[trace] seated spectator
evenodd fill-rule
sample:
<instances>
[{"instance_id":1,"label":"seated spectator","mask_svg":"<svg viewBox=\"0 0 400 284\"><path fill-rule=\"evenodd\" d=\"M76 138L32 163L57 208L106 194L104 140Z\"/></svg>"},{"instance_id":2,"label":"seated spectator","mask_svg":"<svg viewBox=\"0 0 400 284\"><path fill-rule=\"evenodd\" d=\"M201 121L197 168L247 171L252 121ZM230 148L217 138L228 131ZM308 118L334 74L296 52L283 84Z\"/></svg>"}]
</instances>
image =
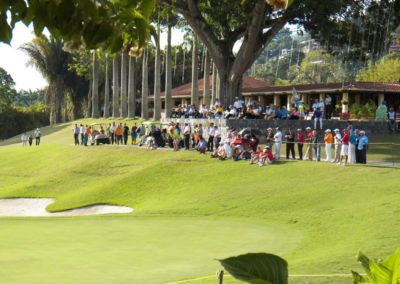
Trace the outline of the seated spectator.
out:
<instances>
[{"instance_id":1,"label":"seated spectator","mask_svg":"<svg viewBox=\"0 0 400 284\"><path fill-rule=\"evenodd\" d=\"M196 146L196 150L200 152L201 154L205 154L207 149L207 143L203 137L201 136L200 135L199 141Z\"/></svg>"},{"instance_id":2,"label":"seated spectator","mask_svg":"<svg viewBox=\"0 0 400 284\"><path fill-rule=\"evenodd\" d=\"M234 106L230 105L226 115L225 118L228 119L232 117L234 118L237 117L238 111L237 113L237 109Z\"/></svg>"},{"instance_id":3,"label":"seated spectator","mask_svg":"<svg viewBox=\"0 0 400 284\"><path fill-rule=\"evenodd\" d=\"M281 113L281 120L284 120L288 119L288 111L286 107L287 106L282 106Z\"/></svg>"},{"instance_id":4,"label":"seated spectator","mask_svg":"<svg viewBox=\"0 0 400 284\"><path fill-rule=\"evenodd\" d=\"M264 114L264 119L269 120L273 120L275 115L275 113L273 107L269 106L268 107L267 105L266 110Z\"/></svg>"},{"instance_id":5,"label":"seated spectator","mask_svg":"<svg viewBox=\"0 0 400 284\"><path fill-rule=\"evenodd\" d=\"M290 120L299 120L300 118L300 113L298 109L298 108L295 107L292 113L290 114L289 119Z\"/></svg>"},{"instance_id":6,"label":"seated spectator","mask_svg":"<svg viewBox=\"0 0 400 284\"><path fill-rule=\"evenodd\" d=\"M264 150L260 156L259 160L260 160L258 164L259 164L260 167L264 166L267 161L267 164L272 164L272 163L274 159L272 151L270 147L268 146L267 145L264 149Z\"/></svg>"},{"instance_id":7,"label":"seated spectator","mask_svg":"<svg viewBox=\"0 0 400 284\"><path fill-rule=\"evenodd\" d=\"M258 147L256 151L251 154L251 159L250 164L254 164L258 163L261 155L263 151L262 151L261 147Z\"/></svg>"},{"instance_id":8,"label":"seated spectator","mask_svg":"<svg viewBox=\"0 0 400 284\"><path fill-rule=\"evenodd\" d=\"M226 139L223 144L224 150L225 150L226 158L228 159L232 158L232 150L230 145L230 141L227 139Z\"/></svg>"},{"instance_id":9,"label":"seated spectator","mask_svg":"<svg viewBox=\"0 0 400 284\"><path fill-rule=\"evenodd\" d=\"M275 110L275 117L273 117L277 120L281 120L282 119L282 115L281 110L278 105L277 107L276 105Z\"/></svg>"}]
</instances>

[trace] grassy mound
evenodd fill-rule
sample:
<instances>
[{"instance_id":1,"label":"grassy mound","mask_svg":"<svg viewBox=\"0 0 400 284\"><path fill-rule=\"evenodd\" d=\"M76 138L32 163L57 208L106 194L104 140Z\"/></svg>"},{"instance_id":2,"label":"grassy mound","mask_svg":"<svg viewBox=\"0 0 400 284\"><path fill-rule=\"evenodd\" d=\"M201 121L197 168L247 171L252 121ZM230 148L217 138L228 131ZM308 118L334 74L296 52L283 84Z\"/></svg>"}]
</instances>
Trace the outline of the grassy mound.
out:
<instances>
[{"instance_id":1,"label":"grassy mound","mask_svg":"<svg viewBox=\"0 0 400 284\"><path fill-rule=\"evenodd\" d=\"M73 146L71 124L53 129L48 129L48 135L43 137L41 146L24 148L7 141L8 146L0 147L0 197L54 197L57 201L48 207L48 211L57 211L94 204L104 203L131 206L136 210L127 216L62 218L1 218L0 258L11 260L0 267L0 277L10 283L53 279L58 283L108 283L112 282L157 283L210 275L219 267L215 259L248 252L266 251L280 254L288 260L291 274L341 274L358 267L354 257L360 248L370 256L386 256L398 246L399 222L397 216L400 197L398 190L399 167L353 165L346 168L331 164L311 162L284 161L262 168L242 162L218 161L197 153L181 151L177 153L165 150L149 151L134 147L101 146L95 147ZM293 277L291 282L324 283L315 278ZM338 276L332 283L341 283L343 277ZM214 283L204 279L193 283ZM23 266L24 273L18 273Z\"/></svg>"}]
</instances>

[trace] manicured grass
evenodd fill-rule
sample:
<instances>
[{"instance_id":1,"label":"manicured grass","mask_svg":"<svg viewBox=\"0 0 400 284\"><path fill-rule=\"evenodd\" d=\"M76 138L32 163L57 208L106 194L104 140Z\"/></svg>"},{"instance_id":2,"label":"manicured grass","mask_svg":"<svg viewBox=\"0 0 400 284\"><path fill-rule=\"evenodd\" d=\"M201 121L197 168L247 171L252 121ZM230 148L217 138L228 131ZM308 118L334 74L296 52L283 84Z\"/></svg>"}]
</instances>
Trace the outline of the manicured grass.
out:
<instances>
[{"instance_id":1,"label":"manicured grass","mask_svg":"<svg viewBox=\"0 0 400 284\"><path fill-rule=\"evenodd\" d=\"M162 283L211 275L220 267L214 259L253 251L263 251L276 253L288 259L291 274L347 274L352 269L361 270L354 257L360 249L373 257L383 257L393 252L397 246L400 232L398 180L400 168L375 165L341 167L331 164L312 162L282 161L264 168L242 162L220 161L192 152L148 151L134 147L103 146L95 147L72 146L71 125L43 137L43 146L23 148L19 145L0 147L0 197L54 197L57 201L48 207L48 211L57 211L97 203L119 204L134 207L134 212L125 216L80 217L72 218L0 218L0 259L7 260L0 268L0 277L10 283L21 283L28 279L42 283L44 278L55 283L110 283L114 282L141 283ZM343 283L343 278L292 277L292 283Z\"/></svg>"}]
</instances>

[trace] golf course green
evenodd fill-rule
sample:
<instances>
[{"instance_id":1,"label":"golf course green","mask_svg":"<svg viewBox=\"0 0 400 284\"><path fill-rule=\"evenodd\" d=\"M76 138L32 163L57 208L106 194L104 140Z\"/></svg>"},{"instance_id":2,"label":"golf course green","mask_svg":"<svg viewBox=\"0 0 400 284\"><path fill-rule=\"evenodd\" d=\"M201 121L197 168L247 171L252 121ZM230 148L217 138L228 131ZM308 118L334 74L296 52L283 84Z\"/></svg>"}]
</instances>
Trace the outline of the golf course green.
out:
<instances>
[{"instance_id":1,"label":"golf course green","mask_svg":"<svg viewBox=\"0 0 400 284\"><path fill-rule=\"evenodd\" d=\"M55 202L46 207L48 211L55 212L95 204L125 205L134 208L133 213L79 217L0 217L0 282L13 283L218 283L213 274L221 267L216 259L252 252L270 252L284 257L289 264L290 283L351 283L350 269L363 271L354 258L360 249L371 257L385 257L396 250L400 233L399 203L400 199L399 180L400 168L387 165L352 165L340 168L337 164L283 160L263 168L245 162L219 161L191 151L148 150L138 147L110 145L87 147L73 145L72 124L65 124L41 130L43 134L41 146L22 147L16 138L0 142L0 198L23 197L38 197L55 198ZM224 283L237 283L228 275Z\"/></svg>"}]
</instances>

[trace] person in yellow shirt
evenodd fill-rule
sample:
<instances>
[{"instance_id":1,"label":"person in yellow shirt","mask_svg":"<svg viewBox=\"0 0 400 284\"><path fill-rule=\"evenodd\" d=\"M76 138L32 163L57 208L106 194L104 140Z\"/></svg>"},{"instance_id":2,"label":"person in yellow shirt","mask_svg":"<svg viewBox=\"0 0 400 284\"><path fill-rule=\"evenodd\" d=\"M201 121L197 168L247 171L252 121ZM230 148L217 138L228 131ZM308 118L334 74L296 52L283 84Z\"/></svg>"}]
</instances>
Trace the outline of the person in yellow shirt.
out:
<instances>
[{"instance_id":1,"label":"person in yellow shirt","mask_svg":"<svg viewBox=\"0 0 400 284\"><path fill-rule=\"evenodd\" d=\"M331 151L333 140L333 136L330 129L327 129L325 132L324 140L325 142L325 147L326 157L325 161L327 162L331 162L332 158L331 157Z\"/></svg>"}]
</instances>

